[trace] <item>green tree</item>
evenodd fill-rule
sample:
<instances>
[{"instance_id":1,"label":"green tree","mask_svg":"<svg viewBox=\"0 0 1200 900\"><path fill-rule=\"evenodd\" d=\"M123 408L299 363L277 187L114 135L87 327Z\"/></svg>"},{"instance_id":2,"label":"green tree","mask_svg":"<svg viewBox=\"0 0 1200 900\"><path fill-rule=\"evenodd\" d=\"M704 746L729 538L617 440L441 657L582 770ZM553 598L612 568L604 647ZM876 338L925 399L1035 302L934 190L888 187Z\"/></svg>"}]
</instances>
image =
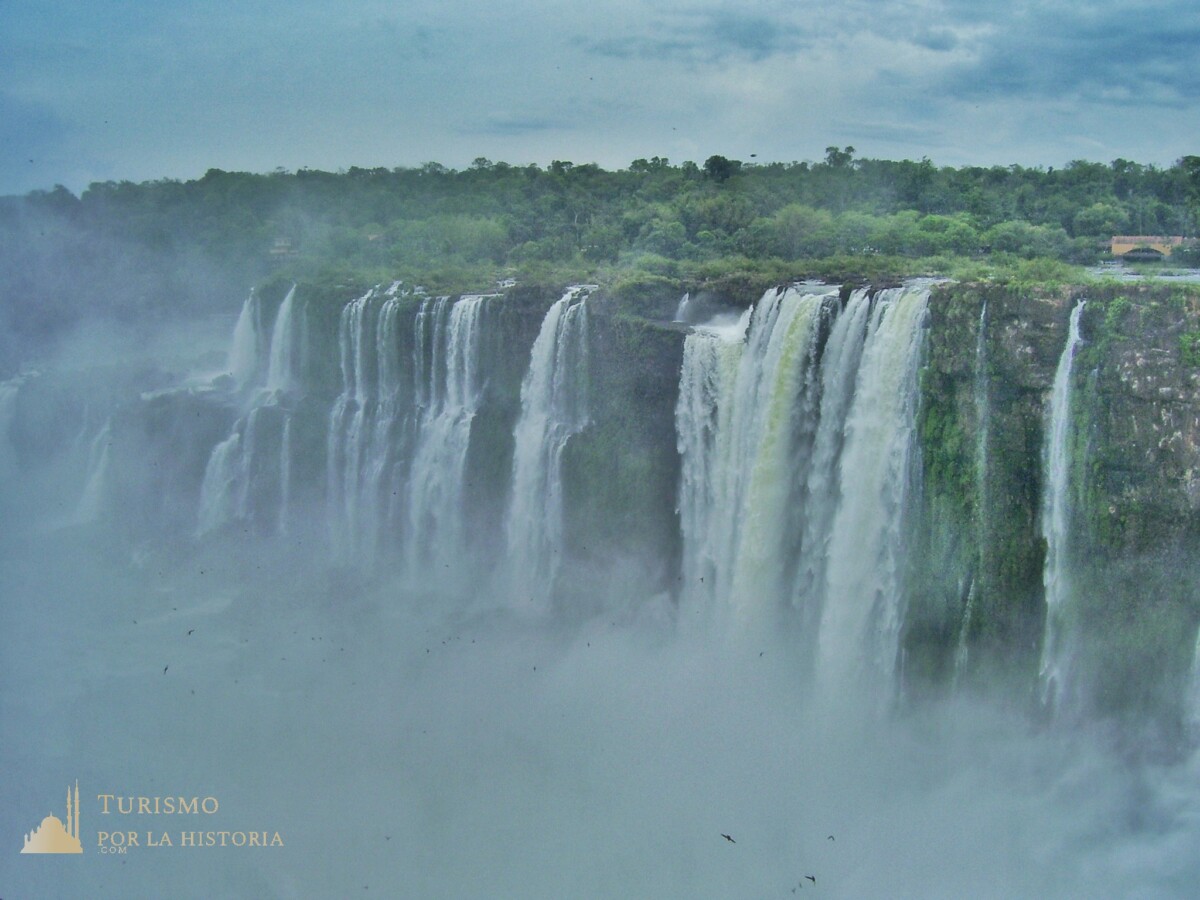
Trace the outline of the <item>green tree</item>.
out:
<instances>
[{"instance_id":1,"label":"green tree","mask_svg":"<svg viewBox=\"0 0 1200 900\"><path fill-rule=\"evenodd\" d=\"M832 168L844 168L850 165L856 151L854 147L850 146L840 149L835 146L830 146L825 149L826 156L825 163Z\"/></svg>"},{"instance_id":2,"label":"green tree","mask_svg":"<svg viewBox=\"0 0 1200 900\"><path fill-rule=\"evenodd\" d=\"M717 183L724 182L741 171L742 161L732 160L720 155L714 155L705 160L703 170L706 176Z\"/></svg>"},{"instance_id":3,"label":"green tree","mask_svg":"<svg viewBox=\"0 0 1200 900\"><path fill-rule=\"evenodd\" d=\"M1124 233L1128 226L1128 218L1124 210L1117 204L1109 202L1097 202L1077 212L1073 219L1072 226L1074 235L1097 237L1111 237L1112 235Z\"/></svg>"}]
</instances>

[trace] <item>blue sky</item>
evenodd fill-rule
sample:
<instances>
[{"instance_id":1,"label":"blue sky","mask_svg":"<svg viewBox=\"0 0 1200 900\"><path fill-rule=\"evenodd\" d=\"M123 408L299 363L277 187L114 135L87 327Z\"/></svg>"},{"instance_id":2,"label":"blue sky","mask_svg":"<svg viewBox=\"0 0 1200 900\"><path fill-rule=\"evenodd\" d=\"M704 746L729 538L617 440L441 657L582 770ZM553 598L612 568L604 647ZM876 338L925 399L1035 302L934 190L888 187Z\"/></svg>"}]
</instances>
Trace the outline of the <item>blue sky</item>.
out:
<instances>
[{"instance_id":1,"label":"blue sky","mask_svg":"<svg viewBox=\"0 0 1200 900\"><path fill-rule=\"evenodd\" d=\"M0 194L62 184L78 191L94 180L199 177L208 167L243 170L415 165L432 160L460 168L480 156L520 164L565 159L621 168L637 157L702 160L715 153L757 161L821 159L826 146L853 144L863 157L930 158L940 164L1063 164L1073 159L1108 161L1120 157L1164 166L1200 149L1200 5L1193 0L1150 0L1138 3L1015 0L1003 5L981 0L667 2L515 0L361 0L273 2L0 0Z\"/></svg>"}]
</instances>

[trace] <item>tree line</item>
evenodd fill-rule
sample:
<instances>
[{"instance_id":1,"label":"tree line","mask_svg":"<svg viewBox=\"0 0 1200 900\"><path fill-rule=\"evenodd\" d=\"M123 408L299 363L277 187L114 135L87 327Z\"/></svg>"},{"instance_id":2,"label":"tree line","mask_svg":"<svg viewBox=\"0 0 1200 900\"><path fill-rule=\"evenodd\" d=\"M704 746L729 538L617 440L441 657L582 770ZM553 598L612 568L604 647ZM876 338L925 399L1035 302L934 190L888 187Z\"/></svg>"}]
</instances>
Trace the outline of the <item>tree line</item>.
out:
<instances>
[{"instance_id":1,"label":"tree line","mask_svg":"<svg viewBox=\"0 0 1200 900\"><path fill-rule=\"evenodd\" d=\"M210 170L199 179L94 183L77 196L62 187L0 199L0 295L11 328L19 334L42 333L98 305L118 315L141 316L161 308L229 308L250 284L270 275L348 282L400 278L443 291L485 287L498 277L593 278L624 272L701 275L726 270L806 274L857 266L864 271L937 271L974 261L1046 260L1085 265L1101 259L1112 234L1195 234L1200 206L1200 157L1189 156L1166 168L1119 159L1107 164L1076 160L1061 168L1010 166L939 167L930 161L859 159L853 147L830 147L820 162L763 163L711 156L702 164L651 157L614 171L566 161L520 166L480 158L459 171L432 162L418 167L278 170L263 174Z\"/></svg>"}]
</instances>

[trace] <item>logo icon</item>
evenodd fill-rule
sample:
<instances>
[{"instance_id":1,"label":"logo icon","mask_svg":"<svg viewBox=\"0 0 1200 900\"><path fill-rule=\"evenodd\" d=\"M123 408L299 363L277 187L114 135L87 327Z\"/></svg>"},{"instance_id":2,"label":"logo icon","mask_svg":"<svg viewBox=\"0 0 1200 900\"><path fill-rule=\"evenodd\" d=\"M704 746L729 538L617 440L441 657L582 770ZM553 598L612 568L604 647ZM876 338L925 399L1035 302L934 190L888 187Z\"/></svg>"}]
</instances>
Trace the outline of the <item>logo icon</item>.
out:
<instances>
[{"instance_id":1,"label":"logo icon","mask_svg":"<svg viewBox=\"0 0 1200 900\"><path fill-rule=\"evenodd\" d=\"M70 785L67 790L67 820L66 825L57 817L52 814L45 817L37 828L25 835L23 854L43 853L50 854L78 854L83 852L79 836L79 801L78 782L75 783L73 798Z\"/></svg>"}]
</instances>

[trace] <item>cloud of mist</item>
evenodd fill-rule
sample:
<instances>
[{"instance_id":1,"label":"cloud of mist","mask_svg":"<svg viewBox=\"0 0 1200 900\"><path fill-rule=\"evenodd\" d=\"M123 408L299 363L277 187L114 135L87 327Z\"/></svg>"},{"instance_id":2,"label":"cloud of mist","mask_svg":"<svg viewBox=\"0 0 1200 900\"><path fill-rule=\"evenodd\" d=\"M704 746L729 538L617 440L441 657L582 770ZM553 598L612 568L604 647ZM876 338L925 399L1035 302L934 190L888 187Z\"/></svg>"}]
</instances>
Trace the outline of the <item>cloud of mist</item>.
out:
<instances>
[{"instance_id":1,"label":"cloud of mist","mask_svg":"<svg viewBox=\"0 0 1200 900\"><path fill-rule=\"evenodd\" d=\"M314 573L297 552L215 545L193 559L152 552L135 567L100 559L79 532L42 541L5 575L2 762L29 779L3 788L3 833L21 834L66 770L91 789L150 793L183 790L220 796L226 828L235 820L284 832L285 849L252 855L142 851L122 865L92 853L73 866L41 870L1 863L12 890L88 890L89 896L208 896L253 891L263 896L514 896L784 897L797 887L835 897L1185 896L1200 874L1200 803L1196 760L1181 766L1134 765L1106 751L1101 734L1037 732L1024 717L978 700L921 707L888 720L866 713L851 699L813 705L786 640L729 641L728 636L679 626L672 615L602 616L572 627L514 617L481 596L471 608L440 606L386 583L365 586L346 575ZM53 595L58 626L47 628L43 598ZM142 821L136 827L202 827L188 823Z\"/></svg>"}]
</instances>

